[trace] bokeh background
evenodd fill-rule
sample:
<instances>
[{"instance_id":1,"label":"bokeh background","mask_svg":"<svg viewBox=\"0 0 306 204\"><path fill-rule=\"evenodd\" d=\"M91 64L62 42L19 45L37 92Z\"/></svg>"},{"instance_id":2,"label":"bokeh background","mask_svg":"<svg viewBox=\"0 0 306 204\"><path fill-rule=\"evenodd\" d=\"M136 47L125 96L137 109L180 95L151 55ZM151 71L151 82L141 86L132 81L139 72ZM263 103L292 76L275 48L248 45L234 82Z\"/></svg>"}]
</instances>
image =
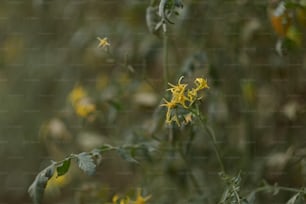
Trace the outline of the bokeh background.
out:
<instances>
[{"instance_id":1,"label":"bokeh background","mask_svg":"<svg viewBox=\"0 0 306 204\"><path fill-rule=\"evenodd\" d=\"M51 160L60 160L71 153L89 150L103 143L121 144L126 142L149 141L162 125L151 125L165 90L162 78L163 60L163 43L161 35L151 33L146 22L147 8L151 1L135 0L0 0L0 184L0 203L30 203L27 189L39 171ZM265 0L183 0L184 7L168 30L168 64L170 71L170 82L175 83L182 74L207 77L210 88L205 98L205 114L216 133L225 163L232 170L242 169L245 189L251 189L264 179L272 183L276 182L286 186L299 187L304 185L305 126L306 74L304 43L292 49L286 49L284 55L280 56L275 49L279 36L273 31L268 14L269 2ZM104 203L113 192L123 192L136 186L143 180L139 169L127 165L115 155L109 154L94 178L87 177L77 170L61 184L66 188L54 187L47 195L46 203L79 203L91 195L96 202ZM96 104L98 114L94 119L77 117L69 101L69 95L76 85L82 85ZM161 178L155 182L149 193L165 201L160 203L170 203L169 197L184 196L184 190L172 190L181 188L181 184L169 184ZM208 177L216 170L214 156L205 139L200 139L195 148L195 154L203 155L202 160L196 160ZM170 168L159 164L168 171L144 166L148 174L169 174L171 178L177 176L171 168L180 168L180 163L176 163ZM98 46L97 37L107 37L111 45L108 52ZM208 179L206 187L216 188L214 182ZM304 35L304 27L300 25L301 39Z\"/></svg>"}]
</instances>

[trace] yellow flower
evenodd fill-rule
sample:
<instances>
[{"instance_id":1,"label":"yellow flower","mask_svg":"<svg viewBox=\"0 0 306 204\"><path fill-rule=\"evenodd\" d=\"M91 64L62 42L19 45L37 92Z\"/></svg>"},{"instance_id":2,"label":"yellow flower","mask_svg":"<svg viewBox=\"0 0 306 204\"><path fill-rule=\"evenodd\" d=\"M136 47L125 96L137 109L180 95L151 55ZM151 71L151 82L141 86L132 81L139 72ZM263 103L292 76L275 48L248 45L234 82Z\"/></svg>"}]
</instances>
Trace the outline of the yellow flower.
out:
<instances>
[{"instance_id":1,"label":"yellow flower","mask_svg":"<svg viewBox=\"0 0 306 204\"><path fill-rule=\"evenodd\" d=\"M178 85L174 85L170 83L167 83L173 88L166 89L169 90L174 94L183 94L187 86L187 84L182 84L181 82L183 78L183 76L179 78Z\"/></svg>"},{"instance_id":2,"label":"yellow flower","mask_svg":"<svg viewBox=\"0 0 306 204\"><path fill-rule=\"evenodd\" d=\"M95 112L96 111L96 107L89 98L88 99L87 93L83 87L79 85L80 86L76 86L71 92L69 96L69 99L77 115L81 117L86 117Z\"/></svg>"},{"instance_id":3,"label":"yellow flower","mask_svg":"<svg viewBox=\"0 0 306 204\"><path fill-rule=\"evenodd\" d=\"M112 199L112 203L116 204L119 199L119 196L116 194L115 194Z\"/></svg>"},{"instance_id":4,"label":"yellow flower","mask_svg":"<svg viewBox=\"0 0 306 204\"><path fill-rule=\"evenodd\" d=\"M87 98L85 98L81 100L75 104L75 110L77 114L78 115L82 117L86 117L90 114L94 113L96 111L96 107L95 104L91 103L89 99Z\"/></svg>"},{"instance_id":5,"label":"yellow flower","mask_svg":"<svg viewBox=\"0 0 306 204\"><path fill-rule=\"evenodd\" d=\"M141 190L140 187L137 191L137 196L136 200L131 203L136 204L146 204L147 202L151 197L151 195L144 197L143 198L141 194Z\"/></svg>"},{"instance_id":6,"label":"yellow flower","mask_svg":"<svg viewBox=\"0 0 306 204\"><path fill-rule=\"evenodd\" d=\"M96 38L100 41L99 42L98 47L103 47L104 48L110 46L110 43L106 40L109 40L105 37L102 39L99 37Z\"/></svg>"},{"instance_id":7,"label":"yellow flower","mask_svg":"<svg viewBox=\"0 0 306 204\"><path fill-rule=\"evenodd\" d=\"M177 103L173 101L168 102L164 98L165 104L160 105L162 106L166 106L167 108L166 119L166 123L169 124L173 121L174 122L176 122L179 127L180 125L180 123L177 115L176 112L172 111L177 105Z\"/></svg>"},{"instance_id":8,"label":"yellow flower","mask_svg":"<svg viewBox=\"0 0 306 204\"><path fill-rule=\"evenodd\" d=\"M207 85L207 80L206 80L203 78L196 78L194 82L196 85L196 89L199 90L207 88L209 88L208 83Z\"/></svg>"},{"instance_id":9,"label":"yellow flower","mask_svg":"<svg viewBox=\"0 0 306 204\"><path fill-rule=\"evenodd\" d=\"M172 109L176 107L176 105L177 105L175 101L170 101L170 102L164 99L163 99L165 102L165 104L161 104L160 106L164 106L168 108L168 109Z\"/></svg>"},{"instance_id":10,"label":"yellow flower","mask_svg":"<svg viewBox=\"0 0 306 204\"><path fill-rule=\"evenodd\" d=\"M172 102L174 102L178 104L181 104L184 108L188 108L186 104L186 103L188 100L188 98L183 94L185 93L173 93L172 100Z\"/></svg>"},{"instance_id":11,"label":"yellow flower","mask_svg":"<svg viewBox=\"0 0 306 204\"><path fill-rule=\"evenodd\" d=\"M87 96L87 94L83 87L81 86L76 86L71 92L69 96L69 98L73 105L74 104L78 102L78 101Z\"/></svg>"},{"instance_id":12,"label":"yellow flower","mask_svg":"<svg viewBox=\"0 0 306 204\"><path fill-rule=\"evenodd\" d=\"M177 106L176 102L172 101L168 102L168 101L164 99L165 103L166 104L161 104L161 106L163 106L167 107L166 119L166 123L171 123L173 120L173 118L171 118L171 110Z\"/></svg>"},{"instance_id":13,"label":"yellow flower","mask_svg":"<svg viewBox=\"0 0 306 204\"><path fill-rule=\"evenodd\" d=\"M190 103L191 104L195 102L198 98L197 96L198 92L198 90L193 88L193 89L188 91L187 93L188 99Z\"/></svg>"},{"instance_id":14,"label":"yellow flower","mask_svg":"<svg viewBox=\"0 0 306 204\"><path fill-rule=\"evenodd\" d=\"M178 82L178 85L174 85L170 83L168 84L173 88L167 89L170 90L172 93L172 98L171 102L174 103L180 104L185 108L187 108L186 101L188 101L188 99L185 95L187 84L182 84L181 81L183 79L183 75L182 78L181 76Z\"/></svg>"},{"instance_id":15,"label":"yellow flower","mask_svg":"<svg viewBox=\"0 0 306 204\"><path fill-rule=\"evenodd\" d=\"M130 198L128 196L125 198L119 198L119 197L117 194L113 196L112 201L113 204L118 204L118 200L119 202L119 204L130 204Z\"/></svg>"},{"instance_id":16,"label":"yellow flower","mask_svg":"<svg viewBox=\"0 0 306 204\"><path fill-rule=\"evenodd\" d=\"M166 123L171 123L172 121L176 122L179 127L181 123L180 124L179 118L175 109L180 107L186 110L187 110L192 107L193 103L197 100L200 100L201 98L198 94L199 91L203 89L209 88L207 82L208 81L203 78L198 78L194 79L195 87L191 89L187 89L188 84L181 83L183 76L179 78L177 86L170 83L167 83L172 87L166 90L171 91L172 95L172 97L170 101L168 101L164 99L165 103L160 105L167 107L166 119ZM184 115L180 118L185 118L185 121L182 122L186 124L191 121L192 118L191 115L186 118Z\"/></svg>"}]
</instances>

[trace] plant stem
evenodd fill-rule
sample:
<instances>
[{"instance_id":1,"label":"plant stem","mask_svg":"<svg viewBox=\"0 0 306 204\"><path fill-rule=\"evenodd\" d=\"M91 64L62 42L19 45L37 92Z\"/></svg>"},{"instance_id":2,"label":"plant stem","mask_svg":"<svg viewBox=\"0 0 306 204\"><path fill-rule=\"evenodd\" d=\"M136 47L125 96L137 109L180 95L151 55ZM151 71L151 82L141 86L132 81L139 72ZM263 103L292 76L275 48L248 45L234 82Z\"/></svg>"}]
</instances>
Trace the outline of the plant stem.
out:
<instances>
[{"instance_id":1,"label":"plant stem","mask_svg":"<svg viewBox=\"0 0 306 204\"><path fill-rule=\"evenodd\" d=\"M193 131L188 139L185 150L185 153L186 155L190 152L191 146L195 136L194 133Z\"/></svg>"},{"instance_id":2,"label":"plant stem","mask_svg":"<svg viewBox=\"0 0 306 204\"><path fill-rule=\"evenodd\" d=\"M181 148L180 147L179 151L178 151L181 157L184 161L185 162L188 174L188 175L190 178L193 185L196 190L200 195L203 194L203 193L199 184L200 183L198 183L196 178L192 172L191 167L190 169L190 165L187 158L186 157L183 152L183 149Z\"/></svg>"},{"instance_id":3,"label":"plant stem","mask_svg":"<svg viewBox=\"0 0 306 204\"><path fill-rule=\"evenodd\" d=\"M165 30L163 33L163 71L164 85L166 89L167 87L167 86L169 79L168 62L168 38L167 33Z\"/></svg>"},{"instance_id":4,"label":"plant stem","mask_svg":"<svg viewBox=\"0 0 306 204\"><path fill-rule=\"evenodd\" d=\"M300 193L304 191L300 189L291 188L289 187L279 186L265 185L265 186L258 188L251 192L254 193L255 193L255 194L259 192L266 191L276 190L280 191L284 191L296 193Z\"/></svg>"},{"instance_id":5,"label":"plant stem","mask_svg":"<svg viewBox=\"0 0 306 204\"><path fill-rule=\"evenodd\" d=\"M198 109L198 106L196 111L190 111L197 116L205 130L208 134L211 139L212 145L213 143L213 148L217 157L218 162L221 170L221 172L225 173L225 170L221 157L217 144L217 142L215 136L213 132L206 124Z\"/></svg>"},{"instance_id":6,"label":"plant stem","mask_svg":"<svg viewBox=\"0 0 306 204\"><path fill-rule=\"evenodd\" d=\"M225 173L225 169L223 164L219 150L216 143L216 139L214 134L212 130L202 122L202 123L204 127L211 139L215 153L216 153L217 159L220 166L221 171L224 173Z\"/></svg>"}]
</instances>

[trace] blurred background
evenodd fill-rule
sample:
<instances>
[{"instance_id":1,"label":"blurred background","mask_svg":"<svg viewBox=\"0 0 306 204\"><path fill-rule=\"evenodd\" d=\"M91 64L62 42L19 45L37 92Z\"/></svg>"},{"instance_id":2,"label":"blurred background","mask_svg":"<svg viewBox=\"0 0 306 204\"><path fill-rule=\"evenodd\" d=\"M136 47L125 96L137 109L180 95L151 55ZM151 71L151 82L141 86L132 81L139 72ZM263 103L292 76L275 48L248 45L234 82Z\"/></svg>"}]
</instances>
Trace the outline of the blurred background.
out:
<instances>
[{"instance_id":1,"label":"blurred background","mask_svg":"<svg viewBox=\"0 0 306 204\"><path fill-rule=\"evenodd\" d=\"M131 0L0 0L0 144L0 203L30 203L27 189L39 171L49 164L50 160L60 160L72 153L87 151L104 143L118 144L148 140L155 135L165 134L158 130L162 125L162 114L158 117L160 123L154 122L158 106L165 91L162 79L163 59L163 43L161 33L151 33L146 20L149 16L147 9L153 1ZM188 77L200 76L207 78L210 88L204 102L205 114L216 133L225 163L233 170L242 169L246 189L255 187L264 179L272 183L276 182L286 186L299 187L304 185L305 169L304 160L306 140L305 130L306 70L304 43L305 24L292 21L296 31L288 37L271 24L271 12L280 1L253 0L183 0L184 7L174 20L175 24L168 26L168 63L171 83L175 83L182 74ZM88 177L73 168L69 175L48 188L46 203L83 203L92 196L97 203L106 203L112 193L132 188L141 180L140 170L125 164L115 155L109 154L94 178ZM156 181L151 189L153 196L160 198L157 203L177 202L167 197L184 196L178 189L181 184L169 184L162 179ZM78 115L68 96L78 87L84 88L89 103L95 104L95 114L91 116ZM208 176L215 171L215 161L205 139L200 139L195 148L195 154L204 155L202 160L196 160ZM110 47L106 50L98 46L97 37L107 37ZM163 174L167 171L156 168L141 167L146 169L147 175ZM157 196L158 186L165 186L163 193ZM171 168L179 168L176 162L168 171L172 177Z\"/></svg>"}]
</instances>

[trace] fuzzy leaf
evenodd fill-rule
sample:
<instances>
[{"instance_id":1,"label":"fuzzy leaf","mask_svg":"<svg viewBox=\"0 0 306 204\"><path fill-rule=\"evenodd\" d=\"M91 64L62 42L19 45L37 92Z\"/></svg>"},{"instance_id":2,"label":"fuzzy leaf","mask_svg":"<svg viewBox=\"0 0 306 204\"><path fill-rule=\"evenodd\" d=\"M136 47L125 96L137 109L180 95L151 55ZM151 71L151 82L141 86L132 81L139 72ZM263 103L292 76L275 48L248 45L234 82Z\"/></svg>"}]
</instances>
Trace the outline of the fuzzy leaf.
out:
<instances>
[{"instance_id":1,"label":"fuzzy leaf","mask_svg":"<svg viewBox=\"0 0 306 204\"><path fill-rule=\"evenodd\" d=\"M48 181L53 175L55 171L55 163L52 163L51 165L47 167L38 174L35 179L31 185L28 190L28 192L33 201L34 204L38 204L42 203L42 202L44 191Z\"/></svg>"},{"instance_id":2,"label":"fuzzy leaf","mask_svg":"<svg viewBox=\"0 0 306 204\"><path fill-rule=\"evenodd\" d=\"M57 167L57 177L59 177L66 174L68 171L70 167L71 159L69 158L70 159L66 159L61 165Z\"/></svg>"},{"instance_id":3,"label":"fuzzy leaf","mask_svg":"<svg viewBox=\"0 0 306 204\"><path fill-rule=\"evenodd\" d=\"M89 153L85 152L75 155L79 168L85 172L85 173L89 175L93 175L95 172L96 166L92 157Z\"/></svg>"},{"instance_id":4,"label":"fuzzy leaf","mask_svg":"<svg viewBox=\"0 0 306 204\"><path fill-rule=\"evenodd\" d=\"M300 193L298 193L296 194L288 200L286 204L295 204L298 199L300 195Z\"/></svg>"}]
</instances>

